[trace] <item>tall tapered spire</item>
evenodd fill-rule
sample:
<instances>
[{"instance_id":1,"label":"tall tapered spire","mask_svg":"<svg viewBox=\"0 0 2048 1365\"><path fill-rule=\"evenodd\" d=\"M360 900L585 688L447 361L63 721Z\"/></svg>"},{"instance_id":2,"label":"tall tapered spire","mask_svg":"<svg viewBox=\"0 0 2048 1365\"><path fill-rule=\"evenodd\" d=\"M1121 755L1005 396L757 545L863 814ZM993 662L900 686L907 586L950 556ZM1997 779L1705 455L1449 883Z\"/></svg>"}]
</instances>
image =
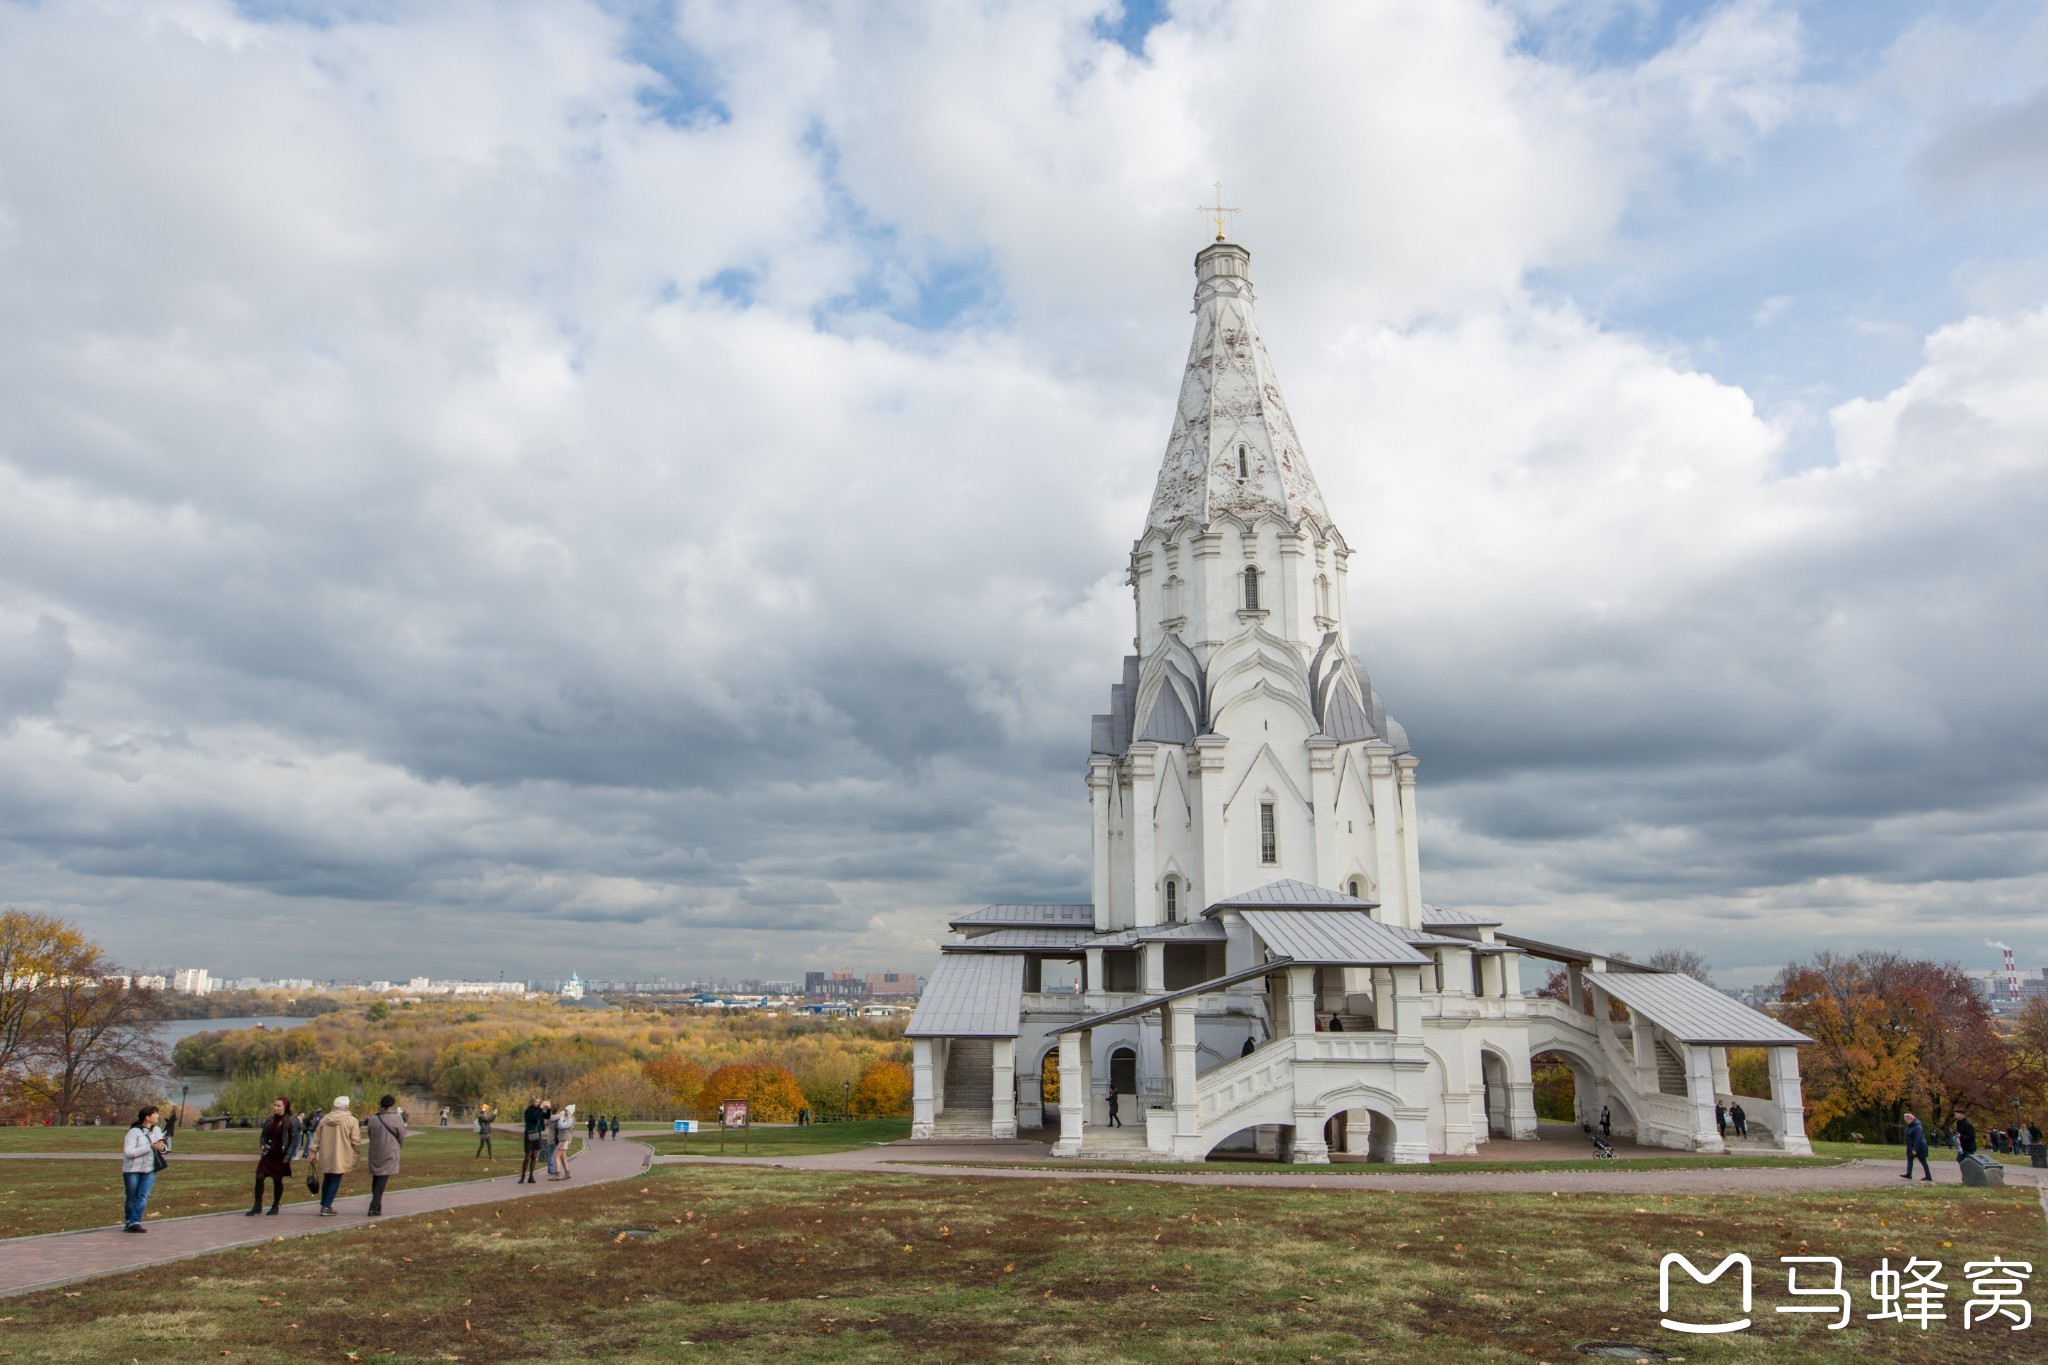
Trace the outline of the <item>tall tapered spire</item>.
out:
<instances>
[{"instance_id":1,"label":"tall tapered spire","mask_svg":"<svg viewBox=\"0 0 2048 1365\"><path fill-rule=\"evenodd\" d=\"M1204 525L1225 514L1249 522L1270 512L1295 525L1306 518L1328 527L1329 517L1283 400L1256 319L1247 250L1221 240L1197 254L1194 333L1173 426L1147 522L1148 528L1166 529L1187 518Z\"/></svg>"}]
</instances>

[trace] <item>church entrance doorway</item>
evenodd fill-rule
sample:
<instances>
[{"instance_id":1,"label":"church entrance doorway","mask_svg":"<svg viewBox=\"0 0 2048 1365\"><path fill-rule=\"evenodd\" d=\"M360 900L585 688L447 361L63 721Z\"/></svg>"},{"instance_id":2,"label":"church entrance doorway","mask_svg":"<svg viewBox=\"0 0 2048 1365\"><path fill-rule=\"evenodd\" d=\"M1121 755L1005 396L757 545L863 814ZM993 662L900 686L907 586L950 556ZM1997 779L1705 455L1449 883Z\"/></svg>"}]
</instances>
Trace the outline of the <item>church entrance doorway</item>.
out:
<instances>
[{"instance_id":1,"label":"church entrance doorway","mask_svg":"<svg viewBox=\"0 0 2048 1365\"><path fill-rule=\"evenodd\" d=\"M1138 1085L1136 1052L1128 1047L1118 1047L1112 1051L1109 1061L1109 1085L1122 1098L1120 1108L1124 1114L1130 1113L1134 1105Z\"/></svg>"}]
</instances>

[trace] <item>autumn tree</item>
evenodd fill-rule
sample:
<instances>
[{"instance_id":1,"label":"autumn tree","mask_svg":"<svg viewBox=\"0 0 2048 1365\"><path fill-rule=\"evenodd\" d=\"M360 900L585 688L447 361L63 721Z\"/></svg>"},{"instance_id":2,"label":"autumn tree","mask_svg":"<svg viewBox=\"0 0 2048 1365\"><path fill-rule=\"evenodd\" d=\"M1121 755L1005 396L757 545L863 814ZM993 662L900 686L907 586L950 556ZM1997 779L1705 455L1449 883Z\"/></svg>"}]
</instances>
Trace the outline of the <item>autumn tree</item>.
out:
<instances>
[{"instance_id":1,"label":"autumn tree","mask_svg":"<svg viewBox=\"0 0 2048 1365\"><path fill-rule=\"evenodd\" d=\"M1686 947L1668 947L1655 950L1643 964L1663 971L1687 975L1709 987L1714 986L1711 964L1700 950Z\"/></svg>"},{"instance_id":2,"label":"autumn tree","mask_svg":"<svg viewBox=\"0 0 2048 1365\"><path fill-rule=\"evenodd\" d=\"M642 1063L643 1074L666 1098L670 1106L680 1109L692 1109L700 1103L699 1098L709 1074L704 1065L675 1054L664 1054Z\"/></svg>"},{"instance_id":3,"label":"autumn tree","mask_svg":"<svg viewBox=\"0 0 2048 1365\"><path fill-rule=\"evenodd\" d=\"M1894 952L1866 952L1848 958L1822 953L1811 962L1788 966L1778 979L1782 1020L1816 1040L1801 1053L1802 1079L1813 1131L1897 1139L1910 1105L1933 1125L1945 1125L1959 1110L1997 1111L2011 1098L2022 1075L2012 1048L1996 1031L1987 1005L1957 965L1905 958Z\"/></svg>"},{"instance_id":4,"label":"autumn tree","mask_svg":"<svg viewBox=\"0 0 2048 1365\"><path fill-rule=\"evenodd\" d=\"M60 1123L86 1112L109 1114L139 1097L142 1091L168 1068L170 1058L155 1045L153 1026L159 1019L154 993L102 974L70 973L58 979L39 997L33 1041L19 1086L28 1097L50 1109Z\"/></svg>"},{"instance_id":5,"label":"autumn tree","mask_svg":"<svg viewBox=\"0 0 2048 1365\"><path fill-rule=\"evenodd\" d=\"M749 1102L750 1121L785 1122L793 1120L806 1101L791 1072L782 1066L758 1062L740 1062L718 1067L706 1080L700 1093L702 1104L716 1105L735 1099Z\"/></svg>"},{"instance_id":6,"label":"autumn tree","mask_svg":"<svg viewBox=\"0 0 2048 1365\"><path fill-rule=\"evenodd\" d=\"M853 1089L849 1107L854 1115L864 1117L888 1117L907 1112L912 1098L912 1078L908 1069L897 1062L879 1061L870 1064L863 1069Z\"/></svg>"},{"instance_id":7,"label":"autumn tree","mask_svg":"<svg viewBox=\"0 0 2048 1365\"><path fill-rule=\"evenodd\" d=\"M12 907L0 912L0 1088L11 1089L19 1084L30 1053L36 1045L41 1014L40 1005L55 982L73 974L95 971L97 950L76 927L61 919Z\"/></svg>"}]
</instances>

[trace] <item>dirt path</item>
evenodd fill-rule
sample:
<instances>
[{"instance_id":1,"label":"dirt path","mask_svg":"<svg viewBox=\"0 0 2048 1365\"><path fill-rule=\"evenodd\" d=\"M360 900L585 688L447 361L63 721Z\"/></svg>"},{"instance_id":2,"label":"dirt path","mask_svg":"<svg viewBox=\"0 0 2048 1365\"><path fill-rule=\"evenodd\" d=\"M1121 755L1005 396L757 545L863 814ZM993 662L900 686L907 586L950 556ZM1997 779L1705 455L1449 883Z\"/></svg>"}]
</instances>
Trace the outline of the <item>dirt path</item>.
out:
<instances>
[{"instance_id":1,"label":"dirt path","mask_svg":"<svg viewBox=\"0 0 2048 1365\"><path fill-rule=\"evenodd\" d=\"M150 1222L146 1235L125 1234L120 1226L9 1239L0 1243L0 1297L225 1250L362 1226L371 1221L366 1215L368 1175L360 1166L347 1179L343 1188L365 1191L336 1201L337 1217L321 1218L314 1202L288 1206L276 1217L247 1218L241 1212L203 1215ZM386 1195L384 1220L549 1194L634 1176L646 1169L652 1149L630 1141L609 1141L576 1147L569 1180L526 1184L510 1176L391 1192ZM117 1179L109 1185L108 1207L118 1207L121 1188ZM249 1157L230 1158L254 1166ZM301 1179L305 1164L294 1165Z\"/></svg>"}]
</instances>

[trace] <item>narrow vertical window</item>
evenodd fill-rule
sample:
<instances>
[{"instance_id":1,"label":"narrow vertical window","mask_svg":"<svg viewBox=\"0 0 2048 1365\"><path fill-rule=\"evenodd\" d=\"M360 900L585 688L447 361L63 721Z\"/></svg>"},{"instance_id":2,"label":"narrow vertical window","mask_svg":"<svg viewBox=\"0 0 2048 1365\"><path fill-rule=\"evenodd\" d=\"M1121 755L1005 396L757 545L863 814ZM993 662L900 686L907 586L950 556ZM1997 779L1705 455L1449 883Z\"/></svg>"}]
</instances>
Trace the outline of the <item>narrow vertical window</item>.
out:
<instances>
[{"instance_id":1,"label":"narrow vertical window","mask_svg":"<svg viewBox=\"0 0 2048 1365\"><path fill-rule=\"evenodd\" d=\"M1261 863L1267 865L1278 864L1275 807L1269 801L1260 805L1260 845Z\"/></svg>"},{"instance_id":2,"label":"narrow vertical window","mask_svg":"<svg viewBox=\"0 0 2048 1365\"><path fill-rule=\"evenodd\" d=\"M1247 566L1244 576L1244 590L1245 606L1247 610L1256 610L1260 609L1259 586L1259 573L1256 566Z\"/></svg>"},{"instance_id":3,"label":"narrow vertical window","mask_svg":"<svg viewBox=\"0 0 2048 1365\"><path fill-rule=\"evenodd\" d=\"M1168 922L1178 922L1178 908L1177 885L1172 879L1167 879L1164 889L1166 918Z\"/></svg>"},{"instance_id":4,"label":"narrow vertical window","mask_svg":"<svg viewBox=\"0 0 2048 1365\"><path fill-rule=\"evenodd\" d=\"M1349 883L1348 894L1354 899L1362 899L1361 892L1361 884L1359 880L1354 878Z\"/></svg>"},{"instance_id":5,"label":"narrow vertical window","mask_svg":"<svg viewBox=\"0 0 2048 1365\"><path fill-rule=\"evenodd\" d=\"M1247 446L1240 444L1237 450L1238 478L1243 479L1249 478Z\"/></svg>"}]
</instances>

